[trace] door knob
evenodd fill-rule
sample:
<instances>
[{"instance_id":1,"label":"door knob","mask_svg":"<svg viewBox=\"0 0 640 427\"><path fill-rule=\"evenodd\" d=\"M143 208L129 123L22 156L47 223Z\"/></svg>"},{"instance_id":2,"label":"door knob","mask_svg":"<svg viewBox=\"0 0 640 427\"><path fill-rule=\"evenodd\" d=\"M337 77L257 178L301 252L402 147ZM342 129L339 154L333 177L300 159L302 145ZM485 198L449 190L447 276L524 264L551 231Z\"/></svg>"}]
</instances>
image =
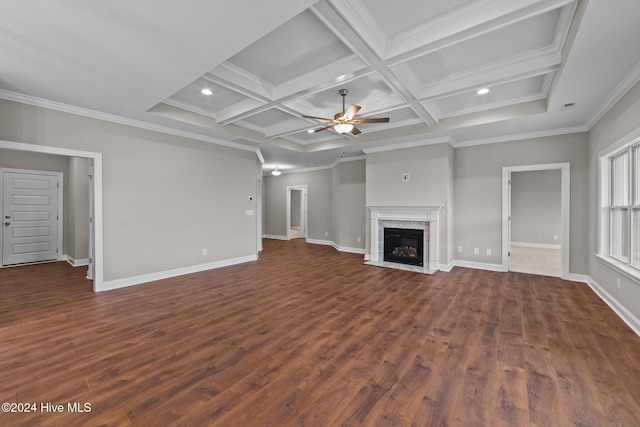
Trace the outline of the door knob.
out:
<instances>
[{"instance_id":1,"label":"door knob","mask_svg":"<svg viewBox=\"0 0 640 427\"><path fill-rule=\"evenodd\" d=\"M5 221L5 225L8 225L6 226L10 225L10 221Z\"/></svg>"}]
</instances>

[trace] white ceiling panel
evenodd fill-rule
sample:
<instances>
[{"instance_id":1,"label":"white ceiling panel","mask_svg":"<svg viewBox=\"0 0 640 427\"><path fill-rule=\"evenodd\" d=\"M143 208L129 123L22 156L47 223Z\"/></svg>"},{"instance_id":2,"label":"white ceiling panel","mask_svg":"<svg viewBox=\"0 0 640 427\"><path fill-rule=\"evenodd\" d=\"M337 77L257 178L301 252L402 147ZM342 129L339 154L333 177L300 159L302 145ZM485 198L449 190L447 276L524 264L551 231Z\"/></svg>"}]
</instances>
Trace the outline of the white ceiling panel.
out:
<instances>
[{"instance_id":1,"label":"white ceiling panel","mask_svg":"<svg viewBox=\"0 0 640 427\"><path fill-rule=\"evenodd\" d=\"M351 51L309 11L305 11L280 27L232 57L227 62L251 74L273 86L277 86L321 67L328 63L334 62L351 55Z\"/></svg>"},{"instance_id":2,"label":"white ceiling panel","mask_svg":"<svg viewBox=\"0 0 640 427\"><path fill-rule=\"evenodd\" d=\"M441 118L445 118L455 116L501 107L508 105L537 100L545 97L551 75L541 75L489 87L491 92L484 95L479 95L476 91L466 92L430 101L425 102L427 108L434 108L438 111Z\"/></svg>"},{"instance_id":3,"label":"white ceiling panel","mask_svg":"<svg viewBox=\"0 0 640 427\"><path fill-rule=\"evenodd\" d=\"M486 33L460 42L405 62L414 75L419 86L425 86L434 81L444 79L452 75L469 72L494 63L503 63L511 59L518 61L520 57L530 53L551 47L556 37L558 23L561 10L557 9Z\"/></svg>"},{"instance_id":4,"label":"white ceiling panel","mask_svg":"<svg viewBox=\"0 0 640 427\"><path fill-rule=\"evenodd\" d=\"M431 20L440 15L453 9L457 8L466 3L470 3L470 0L426 1L404 0L387 1L383 0L377 0L373 1L366 1L366 6L371 16L387 37L392 37L410 28Z\"/></svg>"},{"instance_id":5,"label":"white ceiling panel","mask_svg":"<svg viewBox=\"0 0 640 427\"><path fill-rule=\"evenodd\" d=\"M170 99L177 102L194 107L202 111L206 111L210 113L215 117L217 112L228 108L243 102L251 101L252 109L263 104L256 100L251 100L246 96L226 87L212 82L204 78L201 78L174 94ZM202 89L208 89L212 91L211 95L202 94Z\"/></svg>"},{"instance_id":6,"label":"white ceiling panel","mask_svg":"<svg viewBox=\"0 0 640 427\"><path fill-rule=\"evenodd\" d=\"M268 135L279 133L285 133L289 132L293 129L300 129L307 126L307 122L303 119L280 110L276 108L272 108L244 118L235 124L243 125L251 129L258 130Z\"/></svg>"}]
</instances>

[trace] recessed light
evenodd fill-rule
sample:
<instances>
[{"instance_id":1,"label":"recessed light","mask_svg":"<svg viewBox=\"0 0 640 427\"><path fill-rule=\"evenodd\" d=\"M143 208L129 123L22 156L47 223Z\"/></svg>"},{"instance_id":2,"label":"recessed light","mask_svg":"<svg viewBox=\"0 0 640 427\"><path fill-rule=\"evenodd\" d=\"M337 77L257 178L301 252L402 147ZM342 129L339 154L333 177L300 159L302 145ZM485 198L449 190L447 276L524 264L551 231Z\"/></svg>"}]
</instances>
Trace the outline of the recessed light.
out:
<instances>
[{"instance_id":1,"label":"recessed light","mask_svg":"<svg viewBox=\"0 0 640 427\"><path fill-rule=\"evenodd\" d=\"M208 96L213 94L211 93L213 93L211 89L206 88L201 90L201 93Z\"/></svg>"},{"instance_id":2,"label":"recessed light","mask_svg":"<svg viewBox=\"0 0 640 427\"><path fill-rule=\"evenodd\" d=\"M477 91L478 96L479 95L484 95L489 93L490 91L490 89L488 88L482 88Z\"/></svg>"},{"instance_id":3,"label":"recessed light","mask_svg":"<svg viewBox=\"0 0 640 427\"><path fill-rule=\"evenodd\" d=\"M314 129L311 129L307 130L307 133L313 133L316 131Z\"/></svg>"}]
</instances>

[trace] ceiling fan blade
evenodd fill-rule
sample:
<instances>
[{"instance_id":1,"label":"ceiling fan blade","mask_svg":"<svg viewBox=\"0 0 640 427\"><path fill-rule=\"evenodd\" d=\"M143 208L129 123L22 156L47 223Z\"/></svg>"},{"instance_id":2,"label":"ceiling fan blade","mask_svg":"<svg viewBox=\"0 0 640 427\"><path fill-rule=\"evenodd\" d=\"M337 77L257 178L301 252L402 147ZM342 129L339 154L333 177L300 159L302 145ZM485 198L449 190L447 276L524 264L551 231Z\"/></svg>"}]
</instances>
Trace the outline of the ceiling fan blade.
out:
<instances>
[{"instance_id":1,"label":"ceiling fan blade","mask_svg":"<svg viewBox=\"0 0 640 427\"><path fill-rule=\"evenodd\" d=\"M302 117L305 118L313 119L317 120L326 121L333 121L333 119L320 117L314 116L303 115Z\"/></svg>"},{"instance_id":2,"label":"ceiling fan blade","mask_svg":"<svg viewBox=\"0 0 640 427\"><path fill-rule=\"evenodd\" d=\"M366 123L386 123L390 121L391 120L387 117L383 118L361 118L355 119L351 122L355 124Z\"/></svg>"},{"instance_id":3,"label":"ceiling fan blade","mask_svg":"<svg viewBox=\"0 0 640 427\"><path fill-rule=\"evenodd\" d=\"M332 128L336 126L336 124L331 124L326 126L316 129L315 128L313 133L315 133L328 129Z\"/></svg>"},{"instance_id":4,"label":"ceiling fan blade","mask_svg":"<svg viewBox=\"0 0 640 427\"><path fill-rule=\"evenodd\" d=\"M360 106L356 105L350 105L343 116L344 121L345 120L352 120L356 115L361 108Z\"/></svg>"},{"instance_id":5,"label":"ceiling fan blade","mask_svg":"<svg viewBox=\"0 0 640 427\"><path fill-rule=\"evenodd\" d=\"M351 129L351 133L354 135L357 135L361 133L361 131L357 128L354 126L352 130Z\"/></svg>"}]
</instances>

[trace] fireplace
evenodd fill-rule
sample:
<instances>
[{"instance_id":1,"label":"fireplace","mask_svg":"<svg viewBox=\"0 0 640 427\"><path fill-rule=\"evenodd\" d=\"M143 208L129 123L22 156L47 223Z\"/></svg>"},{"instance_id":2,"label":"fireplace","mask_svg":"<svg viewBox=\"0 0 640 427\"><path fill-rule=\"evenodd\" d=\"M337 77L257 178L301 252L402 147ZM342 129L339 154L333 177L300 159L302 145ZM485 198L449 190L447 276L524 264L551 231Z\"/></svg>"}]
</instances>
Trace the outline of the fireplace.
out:
<instances>
[{"instance_id":1,"label":"fireplace","mask_svg":"<svg viewBox=\"0 0 640 427\"><path fill-rule=\"evenodd\" d=\"M368 205L371 212L370 233L370 253L364 257L368 265L380 266L430 274L435 273L439 267L438 233L439 229L438 220L441 206L376 206ZM390 254L385 250L385 229L395 229L400 243L389 250ZM422 237L406 235L407 232L420 233ZM389 255L399 257L389 261ZM406 241L410 238L411 242Z\"/></svg>"},{"instance_id":2,"label":"fireplace","mask_svg":"<svg viewBox=\"0 0 640 427\"><path fill-rule=\"evenodd\" d=\"M392 228L385 227L383 233L383 260L385 261L420 266L424 266L424 230L418 229Z\"/></svg>"}]
</instances>

